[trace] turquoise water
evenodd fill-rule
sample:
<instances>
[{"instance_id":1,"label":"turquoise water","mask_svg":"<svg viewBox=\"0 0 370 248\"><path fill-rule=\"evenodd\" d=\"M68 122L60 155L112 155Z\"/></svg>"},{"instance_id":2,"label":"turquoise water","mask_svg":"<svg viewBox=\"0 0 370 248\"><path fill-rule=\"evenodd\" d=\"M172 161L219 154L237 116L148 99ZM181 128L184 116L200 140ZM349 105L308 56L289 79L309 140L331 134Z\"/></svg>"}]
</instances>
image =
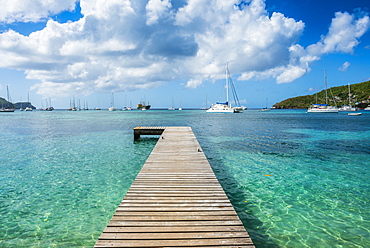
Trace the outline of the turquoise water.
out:
<instances>
[{"instance_id":1,"label":"turquoise water","mask_svg":"<svg viewBox=\"0 0 370 248\"><path fill-rule=\"evenodd\" d=\"M6 113L0 114L0 215L0 247L92 247L103 230L155 144L156 138L144 138L137 142L133 142L132 128L141 125L186 125L191 126L215 172L246 227L257 247L370 247L369 169L370 165L370 111L358 116L349 116L345 113L333 114L308 114L299 110L280 110L265 112L249 110L241 114L208 114L203 111L148 111L110 112L102 110L74 112L63 111L43 112L38 111Z\"/></svg>"}]
</instances>

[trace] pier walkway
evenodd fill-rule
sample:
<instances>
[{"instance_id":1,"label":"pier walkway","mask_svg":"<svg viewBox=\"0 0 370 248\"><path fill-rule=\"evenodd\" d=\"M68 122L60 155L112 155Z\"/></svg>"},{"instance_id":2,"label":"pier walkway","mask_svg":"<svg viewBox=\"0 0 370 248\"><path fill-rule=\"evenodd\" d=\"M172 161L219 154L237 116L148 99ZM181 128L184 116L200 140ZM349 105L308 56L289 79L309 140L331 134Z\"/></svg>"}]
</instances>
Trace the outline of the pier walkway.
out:
<instances>
[{"instance_id":1,"label":"pier walkway","mask_svg":"<svg viewBox=\"0 0 370 248\"><path fill-rule=\"evenodd\" d=\"M190 127L162 127L163 132L152 152L104 231L94 246L97 247L226 247L254 247L253 243L230 202L214 174L207 159ZM135 129L147 130L142 132L150 135L149 127ZM141 135L138 131L135 135Z\"/></svg>"}]
</instances>

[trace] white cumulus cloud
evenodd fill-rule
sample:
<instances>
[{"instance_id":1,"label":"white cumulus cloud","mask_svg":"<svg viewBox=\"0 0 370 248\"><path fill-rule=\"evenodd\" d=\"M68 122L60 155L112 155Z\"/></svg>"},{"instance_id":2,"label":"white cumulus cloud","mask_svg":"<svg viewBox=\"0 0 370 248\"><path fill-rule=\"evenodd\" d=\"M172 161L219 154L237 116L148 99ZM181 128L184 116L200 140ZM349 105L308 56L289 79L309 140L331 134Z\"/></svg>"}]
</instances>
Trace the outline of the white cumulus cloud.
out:
<instances>
[{"instance_id":1,"label":"white cumulus cloud","mask_svg":"<svg viewBox=\"0 0 370 248\"><path fill-rule=\"evenodd\" d=\"M49 17L50 15L57 14L63 11L73 10L77 1L78 0L55 0L51 1L39 0L26 0L28 1L20 0L0 0L0 22L8 23L17 22L36 22Z\"/></svg>"},{"instance_id":2,"label":"white cumulus cloud","mask_svg":"<svg viewBox=\"0 0 370 248\"><path fill-rule=\"evenodd\" d=\"M289 66L278 76L277 77L277 83L287 83L291 82L296 79L302 77L307 71L307 70L299 66Z\"/></svg>"},{"instance_id":3,"label":"white cumulus cloud","mask_svg":"<svg viewBox=\"0 0 370 248\"><path fill-rule=\"evenodd\" d=\"M327 35L322 37L322 38L319 42L308 47L307 50L309 54L320 55L318 56L328 53L336 52L351 53L353 52L353 48L359 44L359 39L369 28L370 23L368 15L358 19L353 15L346 12L337 12L332 20L332 22Z\"/></svg>"},{"instance_id":4,"label":"white cumulus cloud","mask_svg":"<svg viewBox=\"0 0 370 248\"><path fill-rule=\"evenodd\" d=\"M347 70L350 65L350 63L348 62L344 62L342 66L337 69L344 72L345 71L347 71Z\"/></svg>"},{"instance_id":5,"label":"white cumulus cloud","mask_svg":"<svg viewBox=\"0 0 370 248\"><path fill-rule=\"evenodd\" d=\"M40 80L33 88L40 94L47 96L67 96L73 94L89 94L95 91L123 91L156 87L168 82L186 78L188 88L196 88L207 80L212 81L223 77L224 68L227 61L233 73L239 75L238 80L275 78L277 83L289 83L306 74L310 69L310 64L328 53L352 53L354 48L359 44L359 39L369 28L369 16L357 17L351 14L338 12L333 19L327 35L316 43L305 48L298 44L304 28L304 23L285 16L281 13L267 13L264 0L243 1L239 0L183 0L179 1L161 0L80 0L82 18L76 22L59 23L49 19L44 29L32 33L26 36L11 30L0 34L0 67L25 71L27 78ZM66 10L73 10L76 0L51 1L29 0L22 5L20 0L0 0L1 5L6 7L0 9L0 23L7 23L23 21L36 21Z\"/></svg>"},{"instance_id":6,"label":"white cumulus cloud","mask_svg":"<svg viewBox=\"0 0 370 248\"><path fill-rule=\"evenodd\" d=\"M158 20L166 14L171 7L172 6L169 0L149 0L149 1L146 6L147 15L147 19L146 23L147 25L151 25L155 23L157 23Z\"/></svg>"},{"instance_id":7,"label":"white cumulus cloud","mask_svg":"<svg viewBox=\"0 0 370 248\"><path fill-rule=\"evenodd\" d=\"M356 18L356 16L348 13L337 12L332 20L327 36L322 36L320 41L307 47L306 49L297 44L294 45L289 48L290 52L290 63L285 66L284 72L277 76L277 83L286 83L291 82L298 78L302 77L306 72L310 71L309 63L319 60L324 55L330 53L353 53L353 49L359 44L359 38L370 28L370 20L369 16L364 16L360 18ZM347 62L342 66L342 70L346 70L350 64Z\"/></svg>"}]
</instances>

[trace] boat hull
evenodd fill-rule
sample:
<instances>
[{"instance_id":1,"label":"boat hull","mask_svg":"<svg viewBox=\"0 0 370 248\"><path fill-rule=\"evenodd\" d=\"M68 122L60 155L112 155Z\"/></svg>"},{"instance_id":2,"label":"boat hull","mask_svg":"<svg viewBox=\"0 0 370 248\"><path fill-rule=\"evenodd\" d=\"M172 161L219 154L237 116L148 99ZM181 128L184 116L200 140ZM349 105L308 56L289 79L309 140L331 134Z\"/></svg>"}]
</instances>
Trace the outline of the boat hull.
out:
<instances>
[{"instance_id":1,"label":"boat hull","mask_svg":"<svg viewBox=\"0 0 370 248\"><path fill-rule=\"evenodd\" d=\"M340 110L336 107L325 104L313 104L307 111L307 113L338 113L339 111Z\"/></svg>"},{"instance_id":2,"label":"boat hull","mask_svg":"<svg viewBox=\"0 0 370 248\"><path fill-rule=\"evenodd\" d=\"M205 112L212 113L242 113L243 111L244 110L240 107L234 107L234 108L227 105L221 104L216 104L214 105Z\"/></svg>"},{"instance_id":3,"label":"boat hull","mask_svg":"<svg viewBox=\"0 0 370 248\"><path fill-rule=\"evenodd\" d=\"M308 108L307 113L337 113L339 112L338 109L309 109Z\"/></svg>"},{"instance_id":4,"label":"boat hull","mask_svg":"<svg viewBox=\"0 0 370 248\"><path fill-rule=\"evenodd\" d=\"M351 112L358 111L358 109L353 107L349 105L350 106L343 106L340 108L339 109L340 112Z\"/></svg>"},{"instance_id":5,"label":"boat hull","mask_svg":"<svg viewBox=\"0 0 370 248\"><path fill-rule=\"evenodd\" d=\"M6 108L2 108L1 107L0 112L13 112L16 110L14 109Z\"/></svg>"},{"instance_id":6,"label":"boat hull","mask_svg":"<svg viewBox=\"0 0 370 248\"><path fill-rule=\"evenodd\" d=\"M142 110L149 110L151 106L152 105L146 105L138 104L137 107L137 109Z\"/></svg>"}]
</instances>

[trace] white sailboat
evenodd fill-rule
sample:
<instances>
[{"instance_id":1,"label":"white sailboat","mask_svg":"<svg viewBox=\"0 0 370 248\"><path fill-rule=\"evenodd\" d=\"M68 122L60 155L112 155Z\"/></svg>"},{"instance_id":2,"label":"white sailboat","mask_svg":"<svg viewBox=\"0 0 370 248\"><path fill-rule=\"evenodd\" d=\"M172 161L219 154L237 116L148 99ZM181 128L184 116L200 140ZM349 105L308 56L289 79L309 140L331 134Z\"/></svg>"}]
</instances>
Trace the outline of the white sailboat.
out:
<instances>
[{"instance_id":1,"label":"white sailboat","mask_svg":"<svg viewBox=\"0 0 370 248\"><path fill-rule=\"evenodd\" d=\"M8 85L7 87L7 98L8 106L6 107L2 106L2 108L0 108L0 112L14 112L15 110L15 108L13 107L9 107L9 103L11 103L11 100L10 99Z\"/></svg>"},{"instance_id":2,"label":"white sailboat","mask_svg":"<svg viewBox=\"0 0 370 248\"><path fill-rule=\"evenodd\" d=\"M32 111L33 109L31 107L27 106L25 109L25 111ZM29 92L28 94L28 103L26 104L30 105L31 104L30 101L29 96Z\"/></svg>"},{"instance_id":3,"label":"white sailboat","mask_svg":"<svg viewBox=\"0 0 370 248\"><path fill-rule=\"evenodd\" d=\"M235 88L232 81L228 68L228 65L226 65L226 102L217 102L210 107L206 112L211 113L242 113L244 108L240 107L239 101L237 97ZM235 102L238 103L238 106L234 107L229 103L229 91L231 87Z\"/></svg>"},{"instance_id":4,"label":"white sailboat","mask_svg":"<svg viewBox=\"0 0 370 248\"><path fill-rule=\"evenodd\" d=\"M127 104L127 97L125 94L125 105L122 109L122 111L126 111L129 110L127 106L126 108L127 105L126 102Z\"/></svg>"},{"instance_id":5,"label":"white sailboat","mask_svg":"<svg viewBox=\"0 0 370 248\"><path fill-rule=\"evenodd\" d=\"M312 104L312 105L309 109L308 107L307 113L338 113L338 111L339 111L337 107L328 105L328 101L327 86L327 82L326 71L324 71L324 80L325 88L326 100L326 104Z\"/></svg>"},{"instance_id":6,"label":"white sailboat","mask_svg":"<svg viewBox=\"0 0 370 248\"><path fill-rule=\"evenodd\" d=\"M207 94L206 95L205 107L200 108L203 110L207 110L208 109L208 105Z\"/></svg>"},{"instance_id":7,"label":"white sailboat","mask_svg":"<svg viewBox=\"0 0 370 248\"><path fill-rule=\"evenodd\" d=\"M348 105L344 105L338 109L340 110L338 111L344 112L348 112L357 111L359 110L355 107L352 107L351 102L350 84L348 82Z\"/></svg>"},{"instance_id":8,"label":"white sailboat","mask_svg":"<svg viewBox=\"0 0 370 248\"><path fill-rule=\"evenodd\" d=\"M20 104L21 106L19 110L22 111L24 111L22 99L20 99Z\"/></svg>"},{"instance_id":9,"label":"white sailboat","mask_svg":"<svg viewBox=\"0 0 370 248\"><path fill-rule=\"evenodd\" d=\"M111 107L107 109L110 111L115 111L116 109L114 107L114 96L112 91L111 102Z\"/></svg>"},{"instance_id":10,"label":"white sailboat","mask_svg":"<svg viewBox=\"0 0 370 248\"><path fill-rule=\"evenodd\" d=\"M130 99L130 106L126 109L130 111L132 110L132 103Z\"/></svg>"},{"instance_id":11,"label":"white sailboat","mask_svg":"<svg viewBox=\"0 0 370 248\"><path fill-rule=\"evenodd\" d=\"M172 107L169 107L168 110L175 110L173 96L172 98Z\"/></svg>"},{"instance_id":12,"label":"white sailboat","mask_svg":"<svg viewBox=\"0 0 370 248\"><path fill-rule=\"evenodd\" d=\"M259 110L262 111L269 111L272 109L268 108L268 98L266 98L266 107Z\"/></svg>"}]
</instances>

